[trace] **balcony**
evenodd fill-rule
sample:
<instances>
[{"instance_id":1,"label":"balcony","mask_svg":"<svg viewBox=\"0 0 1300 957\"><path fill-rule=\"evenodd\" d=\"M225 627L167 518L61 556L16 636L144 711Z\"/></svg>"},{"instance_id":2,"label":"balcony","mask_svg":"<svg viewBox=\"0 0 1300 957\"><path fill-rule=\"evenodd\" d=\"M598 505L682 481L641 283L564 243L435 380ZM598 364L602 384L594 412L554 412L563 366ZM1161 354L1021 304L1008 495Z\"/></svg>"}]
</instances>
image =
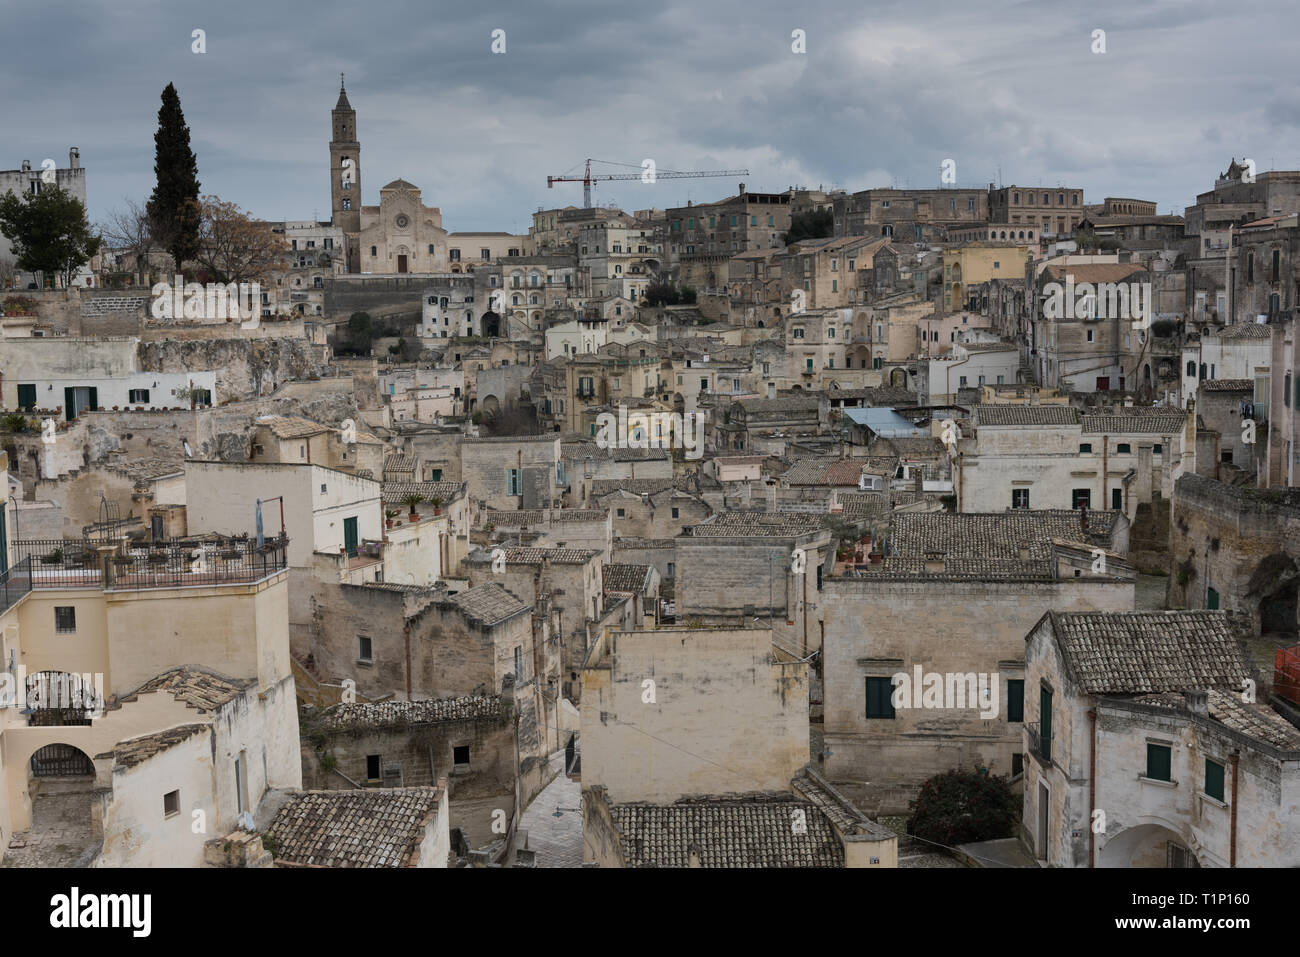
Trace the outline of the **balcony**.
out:
<instances>
[{"instance_id":1,"label":"balcony","mask_svg":"<svg viewBox=\"0 0 1300 957\"><path fill-rule=\"evenodd\" d=\"M234 539L218 536L137 544L123 539L16 540L14 547L28 570L29 589L100 587L121 590L249 583L259 581L287 567L287 537L266 537L261 548L246 535Z\"/></svg>"},{"instance_id":2,"label":"balcony","mask_svg":"<svg viewBox=\"0 0 1300 957\"><path fill-rule=\"evenodd\" d=\"M0 615L12 607L23 597L32 590L31 558L26 557L0 574Z\"/></svg>"},{"instance_id":3,"label":"balcony","mask_svg":"<svg viewBox=\"0 0 1300 957\"><path fill-rule=\"evenodd\" d=\"M1041 734L1039 722L1025 723L1024 728L1028 743L1028 752L1045 764L1051 764L1051 740L1050 736L1044 741Z\"/></svg>"}]
</instances>

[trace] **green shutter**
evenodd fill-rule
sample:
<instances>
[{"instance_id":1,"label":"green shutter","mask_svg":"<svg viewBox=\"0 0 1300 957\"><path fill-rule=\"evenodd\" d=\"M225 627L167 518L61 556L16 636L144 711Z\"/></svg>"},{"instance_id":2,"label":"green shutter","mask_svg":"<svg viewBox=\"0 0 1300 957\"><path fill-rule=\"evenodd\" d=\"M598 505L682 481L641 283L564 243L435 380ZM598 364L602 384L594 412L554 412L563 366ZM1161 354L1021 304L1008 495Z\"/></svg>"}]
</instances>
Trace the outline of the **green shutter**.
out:
<instances>
[{"instance_id":1,"label":"green shutter","mask_svg":"<svg viewBox=\"0 0 1300 957\"><path fill-rule=\"evenodd\" d=\"M34 409L36 405L36 388L35 384L21 384L17 386L18 398L18 404L19 408L26 410Z\"/></svg>"},{"instance_id":2,"label":"green shutter","mask_svg":"<svg viewBox=\"0 0 1300 957\"><path fill-rule=\"evenodd\" d=\"M1040 720L1041 754L1044 761L1051 761L1052 715L1052 691L1046 688L1040 688Z\"/></svg>"},{"instance_id":3,"label":"green shutter","mask_svg":"<svg viewBox=\"0 0 1300 957\"><path fill-rule=\"evenodd\" d=\"M867 677L866 682L866 718L892 719L896 717L892 701L893 687L892 678L884 677Z\"/></svg>"},{"instance_id":4,"label":"green shutter","mask_svg":"<svg viewBox=\"0 0 1300 957\"><path fill-rule=\"evenodd\" d=\"M93 410L98 408L97 389L96 387L89 387L89 409Z\"/></svg>"},{"instance_id":5,"label":"green shutter","mask_svg":"<svg viewBox=\"0 0 1300 957\"><path fill-rule=\"evenodd\" d=\"M1171 781L1171 749L1167 746L1147 743L1147 766L1146 777L1153 780L1166 781Z\"/></svg>"},{"instance_id":6,"label":"green shutter","mask_svg":"<svg viewBox=\"0 0 1300 957\"><path fill-rule=\"evenodd\" d=\"M355 517L349 517L344 519L345 550L348 557L356 557L358 548L358 519Z\"/></svg>"},{"instance_id":7,"label":"green shutter","mask_svg":"<svg viewBox=\"0 0 1300 957\"><path fill-rule=\"evenodd\" d=\"M66 420L70 421L75 418L75 390L71 387L64 387L65 396L64 411Z\"/></svg>"},{"instance_id":8,"label":"green shutter","mask_svg":"<svg viewBox=\"0 0 1300 957\"><path fill-rule=\"evenodd\" d=\"M1024 680L1008 680L1008 722L1023 722L1024 690Z\"/></svg>"},{"instance_id":9,"label":"green shutter","mask_svg":"<svg viewBox=\"0 0 1300 957\"><path fill-rule=\"evenodd\" d=\"M1224 801L1224 765L1206 758L1205 767L1205 785L1204 790L1207 795L1220 801Z\"/></svg>"}]
</instances>

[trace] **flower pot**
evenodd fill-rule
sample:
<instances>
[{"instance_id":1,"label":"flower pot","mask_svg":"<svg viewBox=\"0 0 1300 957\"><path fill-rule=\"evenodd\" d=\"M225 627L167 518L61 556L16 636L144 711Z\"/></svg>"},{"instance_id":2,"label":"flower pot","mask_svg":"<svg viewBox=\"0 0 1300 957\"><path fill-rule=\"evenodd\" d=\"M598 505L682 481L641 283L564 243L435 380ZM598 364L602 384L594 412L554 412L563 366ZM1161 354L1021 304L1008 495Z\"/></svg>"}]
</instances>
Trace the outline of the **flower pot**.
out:
<instances>
[{"instance_id":1,"label":"flower pot","mask_svg":"<svg viewBox=\"0 0 1300 957\"><path fill-rule=\"evenodd\" d=\"M391 529L394 525L394 520L390 519L386 519L386 528Z\"/></svg>"}]
</instances>

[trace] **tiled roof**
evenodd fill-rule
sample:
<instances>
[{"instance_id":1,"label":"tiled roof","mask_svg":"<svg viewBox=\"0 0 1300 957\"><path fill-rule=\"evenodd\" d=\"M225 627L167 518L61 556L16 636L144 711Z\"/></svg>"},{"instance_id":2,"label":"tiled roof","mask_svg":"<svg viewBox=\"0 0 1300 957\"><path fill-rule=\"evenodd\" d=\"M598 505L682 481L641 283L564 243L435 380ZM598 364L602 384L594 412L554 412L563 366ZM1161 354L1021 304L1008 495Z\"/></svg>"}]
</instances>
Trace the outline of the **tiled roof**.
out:
<instances>
[{"instance_id":1,"label":"tiled roof","mask_svg":"<svg viewBox=\"0 0 1300 957\"><path fill-rule=\"evenodd\" d=\"M1118 282L1133 274L1143 272L1144 268L1138 264L1083 264L1049 265L1044 270L1044 274L1050 278L1065 280L1068 276L1077 285L1083 283L1103 283Z\"/></svg>"},{"instance_id":2,"label":"tiled roof","mask_svg":"<svg viewBox=\"0 0 1300 957\"><path fill-rule=\"evenodd\" d=\"M499 584L491 582L476 586L450 597L448 601L457 608L467 617L487 625L494 625L529 611L531 607Z\"/></svg>"},{"instance_id":3,"label":"tiled roof","mask_svg":"<svg viewBox=\"0 0 1300 957\"><path fill-rule=\"evenodd\" d=\"M329 730L369 729L485 719L501 719L507 709L499 695L469 695L460 697L405 701L392 700L379 702L340 704L323 711L318 719L321 726Z\"/></svg>"},{"instance_id":4,"label":"tiled roof","mask_svg":"<svg viewBox=\"0 0 1300 957\"><path fill-rule=\"evenodd\" d=\"M687 477L675 478L617 479L594 480L591 484L591 495L596 498L618 491L626 491L638 494L653 494L668 488L688 488L691 480Z\"/></svg>"},{"instance_id":5,"label":"tiled roof","mask_svg":"<svg viewBox=\"0 0 1300 957\"><path fill-rule=\"evenodd\" d=\"M397 482L385 481L382 486L382 499L388 505L401 505L404 498L411 494L418 494L428 501L435 497L441 498L445 504L458 496L463 487L462 483L446 481L430 482Z\"/></svg>"},{"instance_id":6,"label":"tiled roof","mask_svg":"<svg viewBox=\"0 0 1300 957\"><path fill-rule=\"evenodd\" d=\"M1266 339L1272 336L1272 327L1266 324L1242 322L1226 326L1219 330L1216 336L1220 339Z\"/></svg>"},{"instance_id":7,"label":"tiled roof","mask_svg":"<svg viewBox=\"0 0 1300 957\"><path fill-rule=\"evenodd\" d=\"M1018 347L1014 343L1006 342L972 342L970 343L957 343L961 348L969 353L1013 352L1018 351Z\"/></svg>"},{"instance_id":8,"label":"tiled roof","mask_svg":"<svg viewBox=\"0 0 1300 957\"><path fill-rule=\"evenodd\" d=\"M265 835L276 845L276 860L292 864L332 867L413 867L428 825L435 819L443 791L435 787L399 788L308 791L294 794L282 805Z\"/></svg>"},{"instance_id":9,"label":"tiled roof","mask_svg":"<svg viewBox=\"0 0 1300 957\"><path fill-rule=\"evenodd\" d=\"M178 701L201 712L211 711L229 702L256 682L251 680L243 682L191 665L174 668L151 678L123 700L134 701L141 695L161 691L167 691Z\"/></svg>"},{"instance_id":10,"label":"tiled roof","mask_svg":"<svg viewBox=\"0 0 1300 957\"><path fill-rule=\"evenodd\" d=\"M1119 512L1091 509L1087 514L1087 533L1083 531L1080 511L1015 509L997 513L899 512L893 515L889 535L889 555L923 559L928 554L942 554L945 559L1020 560L1020 549L1027 548L1029 561L1049 559L1051 540L1102 542L1108 546Z\"/></svg>"},{"instance_id":11,"label":"tiled roof","mask_svg":"<svg viewBox=\"0 0 1300 957\"><path fill-rule=\"evenodd\" d=\"M1265 704L1243 702L1241 691L1227 692L1217 689L1211 689L1208 696L1208 715L1228 727L1281 749L1293 751L1300 750L1300 731Z\"/></svg>"},{"instance_id":12,"label":"tiled roof","mask_svg":"<svg viewBox=\"0 0 1300 957\"><path fill-rule=\"evenodd\" d=\"M693 849L702 868L731 868L844 867L844 851L825 814L814 803L787 798L775 799L680 801L670 805L636 803L612 805L610 809L627 867L689 868Z\"/></svg>"},{"instance_id":13,"label":"tiled roof","mask_svg":"<svg viewBox=\"0 0 1300 957\"><path fill-rule=\"evenodd\" d=\"M1138 694L1218 688L1240 692L1251 672L1239 643L1240 630L1226 611L1168 611L1114 613L1049 613L1054 634L1072 673L1085 692L1096 694Z\"/></svg>"},{"instance_id":14,"label":"tiled roof","mask_svg":"<svg viewBox=\"0 0 1300 957\"><path fill-rule=\"evenodd\" d=\"M652 566L637 564L614 564L606 564L603 569L603 590L607 593L629 593L641 594L645 590Z\"/></svg>"},{"instance_id":15,"label":"tiled roof","mask_svg":"<svg viewBox=\"0 0 1300 957\"><path fill-rule=\"evenodd\" d=\"M802 411L816 411L820 405L820 400L815 396L791 396L787 397L768 399L741 399L738 403L748 414Z\"/></svg>"},{"instance_id":16,"label":"tiled roof","mask_svg":"<svg viewBox=\"0 0 1300 957\"><path fill-rule=\"evenodd\" d=\"M551 547L508 547L504 549L506 564L523 564L536 565L548 560L552 564L585 564L600 554L600 550ZM495 549L490 547L475 550L466 560L472 563L486 563L491 561L491 554Z\"/></svg>"},{"instance_id":17,"label":"tiled roof","mask_svg":"<svg viewBox=\"0 0 1300 957\"><path fill-rule=\"evenodd\" d=\"M112 460L103 463L102 467L125 475L136 481L145 481L185 473L183 464L156 458L141 458L113 462Z\"/></svg>"},{"instance_id":18,"label":"tiled roof","mask_svg":"<svg viewBox=\"0 0 1300 957\"><path fill-rule=\"evenodd\" d=\"M881 436L871 443L872 452L878 455L880 449L887 448L892 449L895 455L907 457L926 456L943 456L946 450L941 440L936 437L889 437Z\"/></svg>"},{"instance_id":19,"label":"tiled roof","mask_svg":"<svg viewBox=\"0 0 1300 957\"><path fill-rule=\"evenodd\" d=\"M1079 422L1079 412L1070 406L1050 405L1023 405L981 404L976 406L975 411L977 425L986 426L1052 426L1073 425Z\"/></svg>"},{"instance_id":20,"label":"tiled roof","mask_svg":"<svg viewBox=\"0 0 1300 957\"><path fill-rule=\"evenodd\" d=\"M1114 414L1084 415L1082 432L1093 434L1140 434L1171 435L1180 433L1186 425L1186 414L1182 412L1171 412L1164 414Z\"/></svg>"},{"instance_id":21,"label":"tiled roof","mask_svg":"<svg viewBox=\"0 0 1300 957\"><path fill-rule=\"evenodd\" d=\"M550 523L575 522L603 522L608 516L608 509L585 509L563 508L562 509L508 510L484 509L481 514L483 524L491 523L498 527L506 528L535 527Z\"/></svg>"},{"instance_id":22,"label":"tiled roof","mask_svg":"<svg viewBox=\"0 0 1300 957\"><path fill-rule=\"evenodd\" d=\"M803 535L816 531L822 526L817 516L792 513L755 513L727 511L710 517L700 524L686 528L684 532L687 536L698 538L723 537L787 537Z\"/></svg>"},{"instance_id":23,"label":"tiled roof","mask_svg":"<svg viewBox=\"0 0 1300 957\"><path fill-rule=\"evenodd\" d=\"M843 834L850 835L868 834L881 838L887 838L893 836L889 830L873 822L829 783L809 768L804 768L792 781L792 786L829 819L832 824Z\"/></svg>"},{"instance_id":24,"label":"tiled roof","mask_svg":"<svg viewBox=\"0 0 1300 957\"><path fill-rule=\"evenodd\" d=\"M318 434L329 431L329 427L302 417L268 415L257 418L254 425L268 427L276 437L285 439L300 438Z\"/></svg>"},{"instance_id":25,"label":"tiled roof","mask_svg":"<svg viewBox=\"0 0 1300 957\"><path fill-rule=\"evenodd\" d=\"M919 578L949 579L963 579L985 581L1040 581L1052 579L1052 565L1047 559L987 558L973 557L943 558L943 570L927 571L925 558L897 556L886 556L882 563L860 566L850 576L872 579L882 578L904 580Z\"/></svg>"},{"instance_id":26,"label":"tiled roof","mask_svg":"<svg viewBox=\"0 0 1300 957\"><path fill-rule=\"evenodd\" d=\"M1242 391L1253 392L1254 382L1249 379L1215 379L1205 381L1200 384L1200 388L1209 392L1233 392Z\"/></svg>"},{"instance_id":27,"label":"tiled roof","mask_svg":"<svg viewBox=\"0 0 1300 957\"><path fill-rule=\"evenodd\" d=\"M392 472L412 472L416 466L415 456L405 453L390 453L384 457L383 469L385 473Z\"/></svg>"},{"instance_id":28,"label":"tiled roof","mask_svg":"<svg viewBox=\"0 0 1300 957\"><path fill-rule=\"evenodd\" d=\"M111 751L96 755L97 759L111 756L115 767L131 768L199 734L208 733L211 725L203 724L190 724L171 728L118 742Z\"/></svg>"}]
</instances>

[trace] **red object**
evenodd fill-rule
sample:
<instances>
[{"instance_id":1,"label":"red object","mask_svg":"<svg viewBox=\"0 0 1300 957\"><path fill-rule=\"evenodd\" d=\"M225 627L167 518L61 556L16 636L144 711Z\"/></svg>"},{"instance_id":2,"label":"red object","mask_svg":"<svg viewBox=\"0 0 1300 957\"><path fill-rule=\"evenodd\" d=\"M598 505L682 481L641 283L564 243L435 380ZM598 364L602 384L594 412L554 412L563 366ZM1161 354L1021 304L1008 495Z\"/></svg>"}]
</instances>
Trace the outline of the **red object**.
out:
<instances>
[{"instance_id":1,"label":"red object","mask_svg":"<svg viewBox=\"0 0 1300 957\"><path fill-rule=\"evenodd\" d=\"M1274 678L1275 692L1280 696L1295 704L1300 705L1300 644L1290 649L1278 649L1275 653L1275 673Z\"/></svg>"}]
</instances>

